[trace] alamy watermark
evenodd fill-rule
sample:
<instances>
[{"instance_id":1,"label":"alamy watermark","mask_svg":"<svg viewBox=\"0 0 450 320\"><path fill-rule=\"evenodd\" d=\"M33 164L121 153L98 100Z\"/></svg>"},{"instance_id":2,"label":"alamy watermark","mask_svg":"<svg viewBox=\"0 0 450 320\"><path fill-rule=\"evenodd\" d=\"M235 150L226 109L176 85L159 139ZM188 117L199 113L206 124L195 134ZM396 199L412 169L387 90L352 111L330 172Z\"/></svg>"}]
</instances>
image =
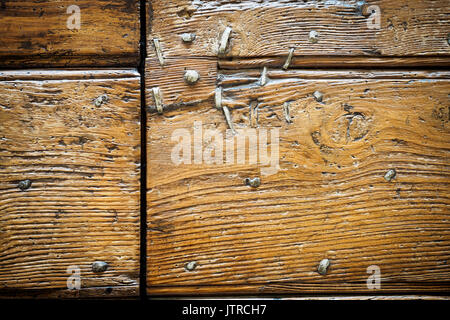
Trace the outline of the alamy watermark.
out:
<instances>
[{"instance_id":1,"label":"alamy watermark","mask_svg":"<svg viewBox=\"0 0 450 320\"><path fill-rule=\"evenodd\" d=\"M67 19L67 28L71 30L75 29L79 30L81 27L81 11L78 5L70 5L67 9L66 14L71 14Z\"/></svg>"},{"instance_id":2,"label":"alamy watermark","mask_svg":"<svg viewBox=\"0 0 450 320\"><path fill-rule=\"evenodd\" d=\"M370 265L372 266L367 267L367 274L371 274L367 279L367 288L370 290L381 289L381 270L379 266L375 265Z\"/></svg>"},{"instance_id":3,"label":"alamy watermark","mask_svg":"<svg viewBox=\"0 0 450 320\"><path fill-rule=\"evenodd\" d=\"M79 267L77 266L72 265L67 268L66 272L71 275L66 279L67 288L70 290L79 290L81 287L81 271Z\"/></svg>"},{"instance_id":4,"label":"alamy watermark","mask_svg":"<svg viewBox=\"0 0 450 320\"><path fill-rule=\"evenodd\" d=\"M368 28L371 29L380 29L381 27L381 10L379 6L377 5L369 5L366 10L366 14L369 14L369 16L366 23Z\"/></svg>"},{"instance_id":5,"label":"alamy watermark","mask_svg":"<svg viewBox=\"0 0 450 320\"><path fill-rule=\"evenodd\" d=\"M279 169L279 128L271 128L269 129L261 128L257 130L253 128L240 129L236 129L236 134L233 134L232 130L226 130L225 135L220 131L216 129L204 129L202 121L194 121L194 125L192 130L186 129L175 129L172 133L171 140L176 143L171 152L171 160L175 165L186 164L215 164L220 165L225 164L229 165L240 164L258 165L260 168L260 173L265 176L276 174Z\"/></svg>"}]
</instances>

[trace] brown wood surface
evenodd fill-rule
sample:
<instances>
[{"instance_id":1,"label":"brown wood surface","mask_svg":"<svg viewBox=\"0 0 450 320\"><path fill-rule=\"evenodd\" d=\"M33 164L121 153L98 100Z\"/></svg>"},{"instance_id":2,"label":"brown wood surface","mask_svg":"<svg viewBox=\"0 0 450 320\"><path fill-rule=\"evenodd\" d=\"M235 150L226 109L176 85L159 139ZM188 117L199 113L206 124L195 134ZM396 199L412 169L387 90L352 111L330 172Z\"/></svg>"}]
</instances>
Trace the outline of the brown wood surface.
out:
<instances>
[{"instance_id":1,"label":"brown wood surface","mask_svg":"<svg viewBox=\"0 0 450 320\"><path fill-rule=\"evenodd\" d=\"M140 86L139 75L135 70L61 71L28 71L0 72L0 296L41 296L52 297L121 296L137 295L139 279L139 234L140 116ZM68 266L78 266L81 270L81 290L67 291L66 281L70 274L66 273ZM93 273L91 266L94 261L105 261L110 265L104 273ZM17 185L26 178L32 182L30 189L22 190ZM107 95L107 101L96 105L94 100L103 95Z\"/></svg>"},{"instance_id":2,"label":"brown wood surface","mask_svg":"<svg viewBox=\"0 0 450 320\"><path fill-rule=\"evenodd\" d=\"M220 80L221 71L268 67L281 69L286 60L290 48L296 48L289 68L393 68L446 67L450 66L450 46L448 40L448 32L450 25L448 1L415 1L399 0L329 2L317 1L213 1L193 3L187 0L168 1L157 0L148 2L148 43L146 65L146 101L150 111L155 111L155 105L152 90L155 86L160 88L163 106L168 109L191 105L209 99L214 94L215 82ZM361 13L369 5L378 5L381 10L381 29L368 29L366 16ZM227 50L224 55L218 55L218 48L221 35L227 25L233 28ZM187 68L199 71L200 79L196 85L187 85L182 76ZM158 38L165 64L161 65L157 58L154 40ZM320 32L318 43L310 43L308 37L311 30ZM180 36L184 33L195 33L195 39L189 43L183 42Z\"/></svg>"},{"instance_id":3,"label":"brown wood surface","mask_svg":"<svg viewBox=\"0 0 450 320\"><path fill-rule=\"evenodd\" d=\"M371 294L366 285L368 265L378 265L381 270L381 288L378 293L401 293L450 292L450 226L449 222L450 146L449 113L450 73L446 71L418 71L414 72L349 70L345 72L298 70L285 72L268 70L269 80L263 88L258 84L260 70L242 70L222 75L223 96L231 110L233 122L237 129L250 128L249 104L258 105L258 120L256 130L278 128L280 132L280 170L274 175L260 176L260 165L244 164L172 164L171 149L177 144L170 139L175 129L186 129L193 133L194 121L202 121L202 129L217 129L224 134L227 127L222 112L214 108L213 98L186 108L174 108L162 114L150 113L148 119L148 265L148 292L152 295L177 295L352 293ZM327 257L332 263L326 275L317 273L318 263ZM244 178L261 176L261 187L252 188L244 184ZM282 105L289 100L292 123L286 123ZM395 169L398 175L389 182L383 177L389 169ZM198 265L192 272L185 269L186 263L195 261ZM313 96L314 91L323 92L323 102L317 102Z\"/></svg>"},{"instance_id":4,"label":"brown wood surface","mask_svg":"<svg viewBox=\"0 0 450 320\"><path fill-rule=\"evenodd\" d=\"M450 59L447 57L429 57L425 56L415 57L373 57L331 56L297 56L292 59L290 66L291 68L340 68L344 69L361 68L393 68L406 67L410 68L435 67L450 67ZM243 58L235 59L220 58L218 61L218 67L223 70L237 70L253 68L263 68L264 66L274 68L281 68L286 61L286 57L272 57L250 58L241 57Z\"/></svg>"},{"instance_id":5,"label":"brown wood surface","mask_svg":"<svg viewBox=\"0 0 450 320\"><path fill-rule=\"evenodd\" d=\"M159 87L161 92L162 103L166 109L187 105L200 102L213 97L217 79L217 60L214 58L194 58L175 58L177 59L167 58L165 66L160 66L156 58L150 59L146 59L146 78L145 76L147 106L151 109L155 109L155 105L152 88ZM190 85L185 82L184 77L185 70L189 69L196 70L201 77L195 85Z\"/></svg>"},{"instance_id":6,"label":"brown wood surface","mask_svg":"<svg viewBox=\"0 0 450 320\"><path fill-rule=\"evenodd\" d=\"M262 57L287 56L290 48L295 48L294 56L321 56L325 55L358 57L401 56L448 56L450 52L448 37L450 22L450 8L448 0L436 0L413 1L408 0L328 1L278 1L260 1L256 0L238 1L225 0L194 2L187 0L180 0L168 2L164 0L155 0L150 2L148 49L149 57L155 57L155 50L152 40L157 37L160 41L164 57L217 56L220 37L227 26L233 29L225 57ZM381 20L380 29L370 29L367 24L368 18L366 8L372 5L378 5L381 11ZM180 35L185 32L195 32L197 37L190 45L181 42ZM311 30L319 33L318 43L311 43L308 38Z\"/></svg>"},{"instance_id":7,"label":"brown wood surface","mask_svg":"<svg viewBox=\"0 0 450 320\"><path fill-rule=\"evenodd\" d=\"M139 59L139 41L140 35L139 0L98 0L94 1L84 0L72 1L66 0L48 1L28 0L0 1L0 67L22 68L26 66L50 67L64 66L137 66ZM71 15L67 13L67 8L72 5L76 5L80 8L81 20L80 29L69 29L66 22Z\"/></svg>"},{"instance_id":8,"label":"brown wood surface","mask_svg":"<svg viewBox=\"0 0 450 320\"><path fill-rule=\"evenodd\" d=\"M450 32L449 0L366 0L331 1L251 0L173 1L147 0L147 56L145 60L145 93L147 112L147 292L152 296L222 296L283 297L295 299L447 299L450 291L450 156ZM133 68L139 65L140 0L0 1L0 68L17 70L0 72L0 298L28 297L49 298L135 297L139 294L140 242L140 74ZM202 121L202 130L216 129L224 135L228 128L222 111L215 109L214 93L219 85L223 90L222 103L230 109L237 136L242 138L242 129L254 128L256 133L277 128L280 134L279 170L273 175L261 175L261 164L237 164L174 164L171 159L173 130L186 129L192 133L196 121ZM366 284L370 264L381 268L381 290L369 290ZM81 267L81 290L67 290L68 266ZM81 29L66 28L70 4L81 8ZM370 4L381 8L381 28L368 28ZM219 42L225 27L233 28L224 54L218 54ZM186 70L197 70L201 79L195 84L187 84L183 77ZM157 115L152 89L159 88L164 111ZM110 266L103 274L91 271L93 261L106 261ZM324 276L317 272L318 263L326 257L332 263ZM261 177L261 185L255 189L243 183L246 178ZM291 48L296 49L288 70L281 70ZM181 41L182 33L196 33L191 44ZM164 65L157 58L154 38L159 40ZM383 178L389 169L397 170L391 182ZM28 178L32 187L22 191L19 185ZM310 31L318 32L317 44L309 40ZM267 70L267 83L261 87L262 69ZM316 91L323 93L323 101L313 98ZM196 267L189 271L186 264L196 262ZM289 103L289 120L283 104ZM211 147L211 142L202 142L203 148Z\"/></svg>"}]
</instances>

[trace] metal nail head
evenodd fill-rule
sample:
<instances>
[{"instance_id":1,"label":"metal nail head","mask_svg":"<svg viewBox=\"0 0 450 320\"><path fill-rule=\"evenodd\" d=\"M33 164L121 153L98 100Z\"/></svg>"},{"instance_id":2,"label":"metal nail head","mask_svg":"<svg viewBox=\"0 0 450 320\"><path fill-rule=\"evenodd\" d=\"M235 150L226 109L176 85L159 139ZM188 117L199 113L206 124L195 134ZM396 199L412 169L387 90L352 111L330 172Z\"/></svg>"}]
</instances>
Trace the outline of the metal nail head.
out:
<instances>
[{"instance_id":1,"label":"metal nail head","mask_svg":"<svg viewBox=\"0 0 450 320\"><path fill-rule=\"evenodd\" d=\"M30 188L32 184L31 180L27 179L26 180L20 181L18 184L19 190L20 188L23 192L24 191Z\"/></svg>"},{"instance_id":2,"label":"metal nail head","mask_svg":"<svg viewBox=\"0 0 450 320\"><path fill-rule=\"evenodd\" d=\"M195 70L186 70L184 74L184 79L186 82L187 83L191 85L196 83L199 79L200 77L199 73Z\"/></svg>"},{"instance_id":3,"label":"metal nail head","mask_svg":"<svg viewBox=\"0 0 450 320\"><path fill-rule=\"evenodd\" d=\"M194 33L183 33L181 36L182 41L186 43L189 43L195 40L196 36L196 34Z\"/></svg>"},{"instance_id":4,"label":"metal nail head","mask_svg":"<svg viewBox=\"0 0 450 320\"><path fill-rule=\"evenodd\" d=\"M256 177L252 179L250 178L246 178L244 181L245 184L254 188L256 188L260 186L261 185L261 181L259 177Z\"/></svg>"},{"instance_id":5,"label":"metal nail head","mask_svg":"<svg viewBox=\"0 0 450 320\"><path fill-rule=\"evenodd\" d=\"M107 102L108 100L108 96L105 94L104 94L100 96L95 99L94 103L96 107L100 107L102 104Z\"/></svg>"},{"instance_id":6,"label":"metal nail head","mask_svg":"<svg viewBox=\"0 0 450 320\"><path fill-rule=\"evenodd\" d=\"M310 30L309 37L309 41L312 43L316 43L318 42L318 38L319 34L317 31L313 30L311 32Z\"/></svg>"},{"instance_id":7,"label":"metal nail head","mask_svg":"<svg viewBox=\"0 0 450 320\"><path fill-rule=\"evenodd\" d=\"M384 176L384 179L389 182L396 177L396 171L395 169L392 169L388 170Z\"/></svg>"},{"instance_id":8,"label":"metal nail head","mask_svg":"<svg viewBox=\"0 0 450 320\"><path fill-rule=\"evenodd\" d=\"M318 268L318 273L322 275L326 275L327 272L330 265L330 263L329 259L324 259L320 261Z\"/></svg>"},{"instance_id":9,"label":"metal nail head","mask_svg":"<svg viewBox=\"0 0 450 320\"><path fill-rule=\"evenodd\" d=\"M323 100L323 94L319 91L315 91L313 94L313 96L317 102L322 102Z\"/></svg>"},{"instance_id":10,"label":"metal nail head","mask_svg":"<svg viewBox=\"0 0 450 320\"><path fill-rule=\"evenodd\" d=\"M108 268L108 263L107 263L103 261L95 261L92 265L92 271L95 273L100 273L105 272Z\"/></svg>"},{"instance_id":11,"label":"metal nail head","mask_svg":"<svg viewBox=\"0 0 450 320\"><path fill-rule=\"evenodd\" d=\"M191 271L195 270L196 266L197 266L197 262L193 261L191 262L186 263L185 268L187 271Z\"/></svg>"}]
</instances>

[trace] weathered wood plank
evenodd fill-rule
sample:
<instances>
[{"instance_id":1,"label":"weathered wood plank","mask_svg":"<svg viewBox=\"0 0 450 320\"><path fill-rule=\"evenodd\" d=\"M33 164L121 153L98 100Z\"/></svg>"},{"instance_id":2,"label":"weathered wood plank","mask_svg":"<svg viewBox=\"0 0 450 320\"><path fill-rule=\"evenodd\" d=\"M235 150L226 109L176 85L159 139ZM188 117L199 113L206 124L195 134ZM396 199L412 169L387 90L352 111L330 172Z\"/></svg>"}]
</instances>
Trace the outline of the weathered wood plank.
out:
<instances>
[{"instance_id":1,"label":"weathered wood plank","mask_svg":"<svg viewBox=\"0 0 450 320\"><path fill-rule=\"evenodd\" d=\"M171 156L180 139L172 139L175 130L185 130L194 145L194 128L215 129L225 137L227 126L222 113L214 108L213 98L185 109L176 108L161 114L150 114L148 120L148 292L152 295L322 293L370 293L365 283L368 277L367 266L376 265L381 269L381 294L446 292L450 290L449 275L450 241L449 208L450 162L449 97L450 85L448 72L410 72L403 76L397 72L366 72L353 70L347 75L337 72L298 70L276 77L281 71L269 70L267 85L260 87L258 73L250 70L227 75L226 79L247 79L246 83L224 83L223 99L230 108L235 129L250 129L250 104L257 107L256 134L267 130L270 142L270 130L279 129L279 169L275 174L263 176L261 163L251 164L248 153L243 164L225 162L221 164L194 163L194 149L190 148L192 164L174 164ZM318 264L325 257L332 262L325 276L317 272ZM261 177L261 187L252 188L244 183L244 178ZM284 102L290 102L290 124L286 120L283 109ZM384 176L392 168L397 175L388 182ZM320 103L312 96L315 91L322 91L323 99ZM188 271L185 265L190 262L196 262L194 270ZM203 151L214 143L202 141ZM223 142L225 155L228 136ZM237 153L236 143L231 152Z\"/></svg>"},{"instance_id":2,"label":"weathered wood plank","mask_svg":"<svg viewBox=\"0 0 450 320\"><path fill-rule=\"evenodd\" d=\"M91 1L87 0L71 1L67 0L57 1L18 0L14 1L1 1L0 10L0 66L4 67L45 66L137 66L139 57L139 40L140 36L139 5L139 0L105 0ZM70 18L77 11L67 11L71 5L75 5L79 8L80 18L79 30L75 25L76 21Z\"/></svg>"},{"instance_id":3,"label":"weathered wood plank","mask_svg":"<svg viewBox=\"0 0 450 320\"><path fill-rule=\"evenodd\" d=\"M439 0L411 1L407 0L339 1L258 1L254 0L242 1L221 0L202 2L193 2L186 0L168 1L156 0L150 2L150 8L148 53L150 57L155 57L155 50L152 39L159 39L164 57L217 56L221 35L227 26L233 28L224 57L287 57L290 48L295 48L294 56L334 56L371 57L388 56L392 57L425 56L448 56L450 51L448 30L450 26L450 8L447 0ZM369 7L374 5L380 8L380 28L373 28L375 21L368 11ZM189 44L184 43L179 36L187 31L197 34L195 40ZM310 39L310 31L318 32L317 42L313 43Z\"/></svg>"},{"instance_id":4,"label":"weathered wood plank","mask_svg":"<svg viewBox=\"0 0 450 320\"><path fill-rule=\"evenodd\" d=\"M351 284L347 283L330 283L325 285L316 283L303 283L299 281L283 285L268 283L261 285L256 284L242 285L214 285L194 286L190 285L160 286L149 286L148 291L149 295L156 297L180 297L184 296L193 297L219 297L223 296L230 297L245 297L249 295L254 294L261 298L268 296L292 296L300 294L311 295L319 294L350 295L370 296L374 290L361 289L366 283ZM383 287L382 293L392 295L401 293L407 296L421 295L425 292L431 292L441 294L447 294L449 290L438 283L414 284L405 282L403 283L390 283Z\"/></svg>"},{"instance_id":5,"label":"weathered wood plank","mask_svg":"<svg viewBox=\"0 0 450 320\"><path fill-rule=\"evenodd\" d=\"M194 57L190 58L171 58L165 59L165 65L161 66L156 59L146 59L146 96L147 106L154 111L155 103L152 89L156 87L160 88L162 103L166 109L186 105L191 105L208 99L213 96L217 78L217 60L213 59L197 58ZM197 83L193 84L188 84L184 79L185 70L193 70L197 71L200 77Z\"/></svg>"},{"instance_id":6,"label":"weathered wood plank","mask_svg":"<svg viewBox=\"0 0 450 320\"><path fill-rule=\"evenodd\" d=\"M140 122L140 76L135 70L97 71L21 71L0 73L0 289L0 296L16 295L33 296L72 296L76 297L88 295L111 296L127 293L136 295L139 281L139 224ZM73 274L66 272L69 266L80 267L81 291L67 292L67 278ZM108 262L108 269L101 273L94 273L91 268L94 261Z\"/></svg>"},{"instance_id":7,"label":"weathered wood plank","mask_svg":"<svg viewBox=\"0 0 450 320\"><path fill-rule=\"evenodd\" d=\"M212 101L217 86L235 86L256 83L260 80L263 68L257 69L248 69L252 64L245 65L246 69L235 70L234 68L218 70L215 60L202 58L176 59L170 58L166 60L166 68L161 66L151 59L147 59L146 80L146 100L149 111L156 112L156 108L153 91L156 87L160 89L162 105L165 110L171 110L175 108L188 108L200 102ZM344 69L330 69L292 70L286 71L274 68L267 71L268 79L287 79L294 77L305 79L324 78L330 79L351 78L360 78L421 79L441 79L449 76L439 70L424 71L416 70L392 69L388 73L375 69L354 69L350 72ZM193 85L187 84L183 77L186 70L197 70L200 75L199 81ZM232 101L226 103L233 105Z\"/></svg>"},{"instance_id":8,"label":"weathered wood plank","mask_svg":"<svg viewBox=\"0 0 450 320\"><path fill-rule=\"evenodd\" d=\"M395 57L361 57L343 56L339 57L333 56L300 56L292 58L290 68L303 68L307 67L314 68L340 68L344 69L361 68L392 68L407 67L411 68L441 66L442 67L450 67L450 61L449 57ZM286 57L273 57L269 58L253 58L227 59L218 59L218 67L223 70L237 70L268 67L280 69L286 61Z\"/></svg>"}]
</instances>

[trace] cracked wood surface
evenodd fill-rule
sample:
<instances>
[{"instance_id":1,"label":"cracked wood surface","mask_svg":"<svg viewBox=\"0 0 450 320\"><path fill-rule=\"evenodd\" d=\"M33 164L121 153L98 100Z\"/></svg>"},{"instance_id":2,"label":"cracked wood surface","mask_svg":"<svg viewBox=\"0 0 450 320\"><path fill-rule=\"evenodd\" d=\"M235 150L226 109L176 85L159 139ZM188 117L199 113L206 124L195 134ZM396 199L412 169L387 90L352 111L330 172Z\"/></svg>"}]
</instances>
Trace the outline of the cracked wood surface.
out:
<instances>
[{"instance_id":1,"label":"cracked wood surface","mask_svg":"<svg viewBox=\"0 0 450 320\"><path fill-rule=\"evenodd\" d=\"M134 70L61 71L38 70L26 71L0 72L0 296L44 297L137 296L139 280L139 233L140 115L140 75ZM78 266L81 271L81 291L68 291L66 282L70 274L66 271L69 266ZM110 264L106 272L97 274L92 272L91 266L94 261L104 261ZM27 179L31 181L31 187L22 191L17 185ZM108 98L96 104L96 99L104 94Z\"/></svg>"},{"instance_id":2,"label":"cracked wood surface","mask_svg":"<svg viewBox=\"0 0 450 320\"><path fill-rule=\"evenodd\" d=\"M148 283L148 293L152 295L212 295L229 294L370 293L366 285L368 266L377 264L381 270L381 293L399 293L448 292L450 272L448 261L450 257L449 192L450 176L449 71L384 71L345 70L329 71L297 70L287 72L268 70L269 82L261 88L258 84L260 70L243 70L223 77L224 98L230 107L236 129L250 128L250 105L257 106L256 132L278 128L280 162L277 174L260 176L261 165L249 164L248 154L246 164L173 164L171 154L178 141L171 138L175 129L187 130L192 136L196 120L201 122L202 130L217 129L225 136L226 124L222 113L215 109L212 98L184 109L179 108L148 116ZM326 257L332 262L326 275L317 274L317 265ZM243 179L261 176L261 187L253 188L246 186ZM282 104L288 101L290 105L291 123L286 122ZM388 182L384 177L389 169L396 169L396 177ZM316 90L324 93L322 102L316 101L312 95ZM196 261L196 268L189 272L185 265ZM215 143L203 141L203 150L208 147Z\"/></svg>"}]
</instances>

